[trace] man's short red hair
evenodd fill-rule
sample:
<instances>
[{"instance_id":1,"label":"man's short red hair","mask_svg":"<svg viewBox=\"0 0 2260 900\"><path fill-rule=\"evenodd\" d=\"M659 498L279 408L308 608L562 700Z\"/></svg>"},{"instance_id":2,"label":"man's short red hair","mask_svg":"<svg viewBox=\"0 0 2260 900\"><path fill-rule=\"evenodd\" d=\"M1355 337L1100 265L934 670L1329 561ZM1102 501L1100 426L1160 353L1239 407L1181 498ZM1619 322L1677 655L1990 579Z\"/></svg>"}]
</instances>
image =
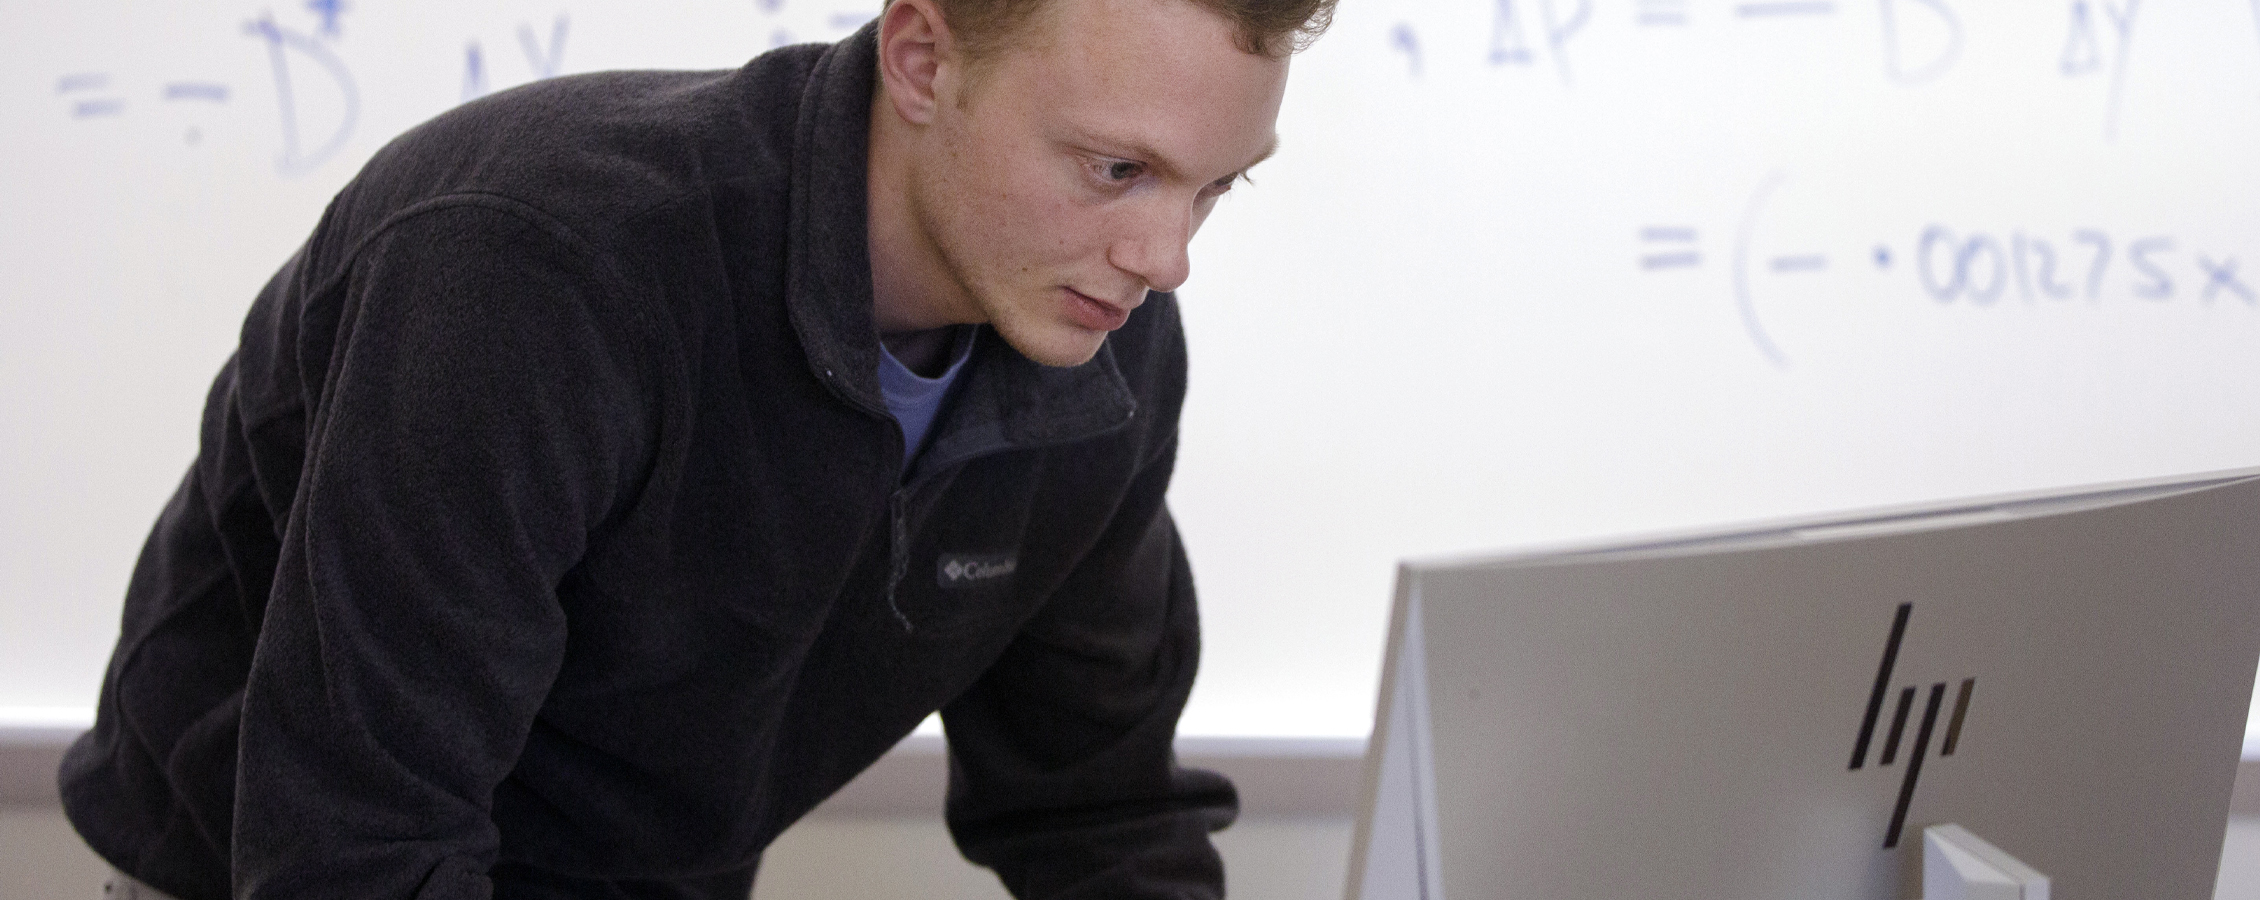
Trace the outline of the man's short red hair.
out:
<instances>
[{"instance_id":1,"label":"man's short red hair","mask_svg":"<svg viewBox=\"0 0 2260 900\"><path fill-rule=\"evenodd\" d=\"M1316 39L1330 24L1336 0L1185 0L1217 13L1236 24L1240 48L1250 53L1279 56L1299 51ZM955 37L970 57L978 59L1011 42L1020 29L1051 0L935 0Z\"/></svg>"}]
</instances>

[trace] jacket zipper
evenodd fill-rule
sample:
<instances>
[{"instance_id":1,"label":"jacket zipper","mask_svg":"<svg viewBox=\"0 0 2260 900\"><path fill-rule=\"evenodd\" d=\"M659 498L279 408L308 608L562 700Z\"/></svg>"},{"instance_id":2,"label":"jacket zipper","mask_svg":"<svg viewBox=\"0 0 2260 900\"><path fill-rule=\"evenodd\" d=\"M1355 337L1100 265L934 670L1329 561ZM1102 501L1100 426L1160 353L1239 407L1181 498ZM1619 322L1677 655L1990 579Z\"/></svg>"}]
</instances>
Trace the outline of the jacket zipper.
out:
<instances>
[{"instance_id":1,"label":"jacket zipper","mask_svg":"<svg viewBox=\"0 0 2260 900\"><path fill-rule=\"evenodd\" d=\"M904 485L890 494L890 542L891 566L886 595L889 608L906 633L914 632L914 625L901 609L897 600L897 588L907 573L909 550L907 515L912 486Z\"/></svg>"},{"instance_id":2,"label":"jacket zipper","mask_svg":"<svg viewBox=\"0 0 2260 900\"><path fill-rule=\"evenodd\" d=\"M889 493L889 540L890 568L887 581L886 600L889 610L907 633L914 631L913 623L901 609L897 597L899 584L906 575L909 559L907 514L911 496L917 484L902 484ZM838 399L850 406L889 423L894 423L893 414L882 406L876 408L862 401L838 383L839 377L831 368L822 369L822 383ZM898 459L903 454L899 445L894 453ZM898 424L897 433L899 443L901 434Z\"/></svg>"},{"instance_id":3,"label":"jacket zipper","mask_svg":"<svg viewBox=\"0 0 2260 900\"><path fill-rule=\"evenodd\" d=\"M1081 437L1025 445L1001 444L981 448L974 452L947 460L945 465L930 465L914 479L890 492L889 515L890 570L887 583L886 600L890 611L908 634L914 631L914 624L901 609L898 600L898 589L907 572L910 559L908 514L911 502L920 488L929 482L944 468L953 469L985 457L1009 450L1037 449L1081 439ZM835 396L851 406L893 423L892 413L884 408L874 408L858 400L837 383L837 377L831 369L823 369L824 384ZM898 445L896 452L900 456L903 449ZM902 436L898 426L898 443Z\"/></svg>"}]
</instances>

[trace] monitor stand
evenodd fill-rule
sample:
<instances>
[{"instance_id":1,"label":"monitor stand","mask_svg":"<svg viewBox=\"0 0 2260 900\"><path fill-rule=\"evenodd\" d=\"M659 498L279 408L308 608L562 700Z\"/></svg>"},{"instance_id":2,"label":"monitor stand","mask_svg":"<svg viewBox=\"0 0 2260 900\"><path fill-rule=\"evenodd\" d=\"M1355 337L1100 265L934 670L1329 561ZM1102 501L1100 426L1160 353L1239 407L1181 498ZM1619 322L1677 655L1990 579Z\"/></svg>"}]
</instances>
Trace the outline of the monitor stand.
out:
<instances>
[{"instance_id":1,"label":"monitor stand","mask_svg":"<svg viewBox=\"0 0 2260 900\"><path fill-rule=\"evenodd\" d=\"M1958 825L1942 824L1924 830L1923 877L1923 900L2048 900L2050 883L2047 877Z\"/></svg>"}]
</instances>

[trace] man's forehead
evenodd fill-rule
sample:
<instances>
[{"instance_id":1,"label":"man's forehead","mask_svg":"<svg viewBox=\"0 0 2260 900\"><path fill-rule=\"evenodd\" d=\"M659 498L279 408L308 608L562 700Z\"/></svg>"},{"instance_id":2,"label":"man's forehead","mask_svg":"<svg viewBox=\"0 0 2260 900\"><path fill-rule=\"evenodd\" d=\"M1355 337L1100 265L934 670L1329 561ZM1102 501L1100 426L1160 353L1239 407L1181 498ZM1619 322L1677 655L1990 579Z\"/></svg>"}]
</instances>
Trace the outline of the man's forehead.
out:
<instances>
[{"instance_id":1,"label":"man's forehead","mask_svg":"<svg viewBox=\"0 0 2260 900\"><path fill-rule=\"evenodd\" d=\"M1211 180L1239 172L1269 156L1277 141L1275 123L1286 72L1286 59L1249 53L1239 45L1236 26L1218 13L1187 0L1053 0L1052 8L1029 24L1034 38L992 58L979 78L991 84L977 91L983 102L1000 102L1035 120L1050 140L1078 150L1139 161L1166 176Z\"/></svg>"}]
</instances>

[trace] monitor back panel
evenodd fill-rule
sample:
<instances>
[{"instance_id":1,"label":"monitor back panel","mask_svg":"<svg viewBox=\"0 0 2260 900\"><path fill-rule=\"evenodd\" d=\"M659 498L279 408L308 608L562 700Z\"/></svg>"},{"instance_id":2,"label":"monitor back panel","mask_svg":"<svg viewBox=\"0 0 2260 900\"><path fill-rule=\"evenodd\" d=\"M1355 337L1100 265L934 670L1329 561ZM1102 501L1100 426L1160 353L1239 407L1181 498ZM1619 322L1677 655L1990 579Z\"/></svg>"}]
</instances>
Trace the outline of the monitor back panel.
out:
<instances>
[{"instance_id":1,"label":"monitor back panel","mask_svg":"<svg viewBox=\"0 0 2260 900\"><path fill-rule=\"evenodd\" d=\"M1368 821L1360 848L1419 845L1430 880L1373 891L1389 866L1365 867L1366 896L1588 900L1596 897L1893 900L1918 896L1922 827L1955 821L2052 877L2058 900L2204 900L2211 897L2260 636L2260 480L2150 500L1998 522L1879 535L1772 542L1737 550L1683 549L1406 568L1388 688L1396 709L1376 744L1417 750L1418 765L1382 766L1372 809L1421 832Z\"/></svg>"}]
</instances>

